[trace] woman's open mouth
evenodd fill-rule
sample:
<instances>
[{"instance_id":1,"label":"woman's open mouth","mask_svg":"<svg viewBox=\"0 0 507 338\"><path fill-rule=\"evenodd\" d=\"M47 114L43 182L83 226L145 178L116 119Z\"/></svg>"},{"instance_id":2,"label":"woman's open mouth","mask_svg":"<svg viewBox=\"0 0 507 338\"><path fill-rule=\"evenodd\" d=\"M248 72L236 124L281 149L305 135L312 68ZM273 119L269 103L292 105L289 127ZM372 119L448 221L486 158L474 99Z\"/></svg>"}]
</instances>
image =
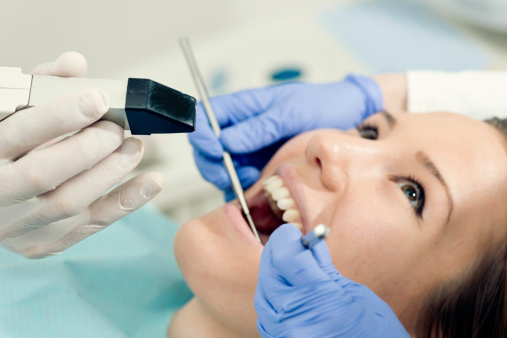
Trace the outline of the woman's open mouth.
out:
<instances>
[{"instance_id":1,"label":"woman's open mouth","mask_svg":"<svg viewBox=\"0 0 507 338\"><path fill-rule=\"evenodd\" d=\"M247 200L251 215L260 237L262 244L266 244L269 237L280 225L287 223L292 223L302 231L303 229L300 212L296 205L295 201L289 190L284 184L283 180L278 175L274 175L263 182L263 188L258 194Z\"/></svg>"}]
</instances>

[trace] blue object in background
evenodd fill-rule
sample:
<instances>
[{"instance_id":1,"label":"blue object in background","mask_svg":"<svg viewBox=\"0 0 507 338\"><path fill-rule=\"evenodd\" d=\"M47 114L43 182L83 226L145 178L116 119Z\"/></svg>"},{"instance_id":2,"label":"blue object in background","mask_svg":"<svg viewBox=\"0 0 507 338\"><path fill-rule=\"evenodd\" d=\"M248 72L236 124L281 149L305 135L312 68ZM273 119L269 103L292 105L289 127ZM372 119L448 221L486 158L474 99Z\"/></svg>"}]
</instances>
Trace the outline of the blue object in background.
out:
<instances>
[{"instance_id":1,"label":"blue object in background","mask_svg":"<svg viewBox=\"0 0 507 338\"><path fill-rule=\"evenodd\" d=\"M371 72L403 72L410 69L431 69L449 71L455 71L467 69L484 69L490 61L489 55L476 43L422 4L413 1L379 0L351 4L327 11L320 16L321 20L326 29L354 56Z\"/></svg>"},{"instance_id":2,"label":"blue object in background","mask_svg":"<svg viewBox=\"0 0 507 338\"><path fill-rule=\"evenodd\" d=\"M271 80L274 81L280 82L285 81L293 81L299 79L302 75L302 70L299 68L293 67L289 67L291 68L284 68L278 69L272 72L271 76Z\"/></svg>"},{"instance_id":3,"label":"blue object in background","mask_svg":"<svg viewBox=\"0 0 507 338\"><path fill-rule=\"evenodd\" d=\"M147 205L59 255L39 260L29 260L5 250L0 250L0 337L71 337L75 338L92 337L165 337L167 328L173 313L189 300L192 296L180 273L173 254L173 238L179 227L151 206Z\"/></svg>"},{"instance_id":4,"label":"blue object in background","mask_svg":"<svg viewBox=\"0 0 507 338\"><path fill-rule=\"evenodd\" d=\"M210 77L209 82L209 90L211 95L213 96L226 94L228 90L229 81L229 77L226 68L219 68L214 71Z\"/></svg>"}]
</instances>

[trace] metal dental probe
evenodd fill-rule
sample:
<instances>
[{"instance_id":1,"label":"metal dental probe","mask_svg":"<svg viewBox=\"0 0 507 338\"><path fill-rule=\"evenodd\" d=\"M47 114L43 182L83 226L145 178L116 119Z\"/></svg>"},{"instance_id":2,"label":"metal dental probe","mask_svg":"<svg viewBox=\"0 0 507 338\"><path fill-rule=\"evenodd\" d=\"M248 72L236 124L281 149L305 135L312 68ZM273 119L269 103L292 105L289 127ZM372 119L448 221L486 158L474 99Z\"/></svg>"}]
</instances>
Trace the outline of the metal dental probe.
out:
<instances>
[{"instance_id":1,"label":"metal dental probe","mask_svg":"<svg viewBox=\"0 0 507 338\"><path fill-rule=\"evenodd\" d=\"M319 224L311 231L302 238L302 243L306 248L310 249L314 247L318 242L328 237L331 229L323 224Z\"/></svg>"},{"instance_id":2,"label":"metal dental probe","mask_svg":"<svg viewBox=\"0 0 507 338\"><path fill-rule=\"evenodd\" d=\"M209 121L217 138L220 136L221 130L217 120L212 106L209 99L209 95L203 79L198 67L188 38L181 38L179 41L192 75L192 77L202 102ZM253 233L259 242L261 241L255 226L245 199L243 190L231 157L228 152L224 151L223 156L223 162L226 169L231 180L233 190L240 204L246 218Z\"/></svg>"}]
</instances>

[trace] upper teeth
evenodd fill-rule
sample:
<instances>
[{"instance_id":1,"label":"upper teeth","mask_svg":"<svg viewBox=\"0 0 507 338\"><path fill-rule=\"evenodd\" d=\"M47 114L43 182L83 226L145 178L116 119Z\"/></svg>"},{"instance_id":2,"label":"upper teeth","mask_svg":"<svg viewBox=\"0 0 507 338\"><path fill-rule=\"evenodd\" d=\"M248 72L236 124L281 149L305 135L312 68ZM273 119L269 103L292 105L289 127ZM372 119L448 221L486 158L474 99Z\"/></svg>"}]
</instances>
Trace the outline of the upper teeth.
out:
<instances>
[{"instance_id":1,"label":"upper teeth","mask_svg":"<svg viewBox=\"0 0 507 338\"><path fill-rule=\"evenodd\" d=\"M274 203L270 203L270 205L277 213L276 207L277 207L283 214L282 218L285 222L294 224L296 226L302 231L302 225L300 221L300 213L295 204L295 202L291 195L289 190L285 187L282 179L279 176L275 175L263 182L263 186L267 196L269 200L270 198ZM276 206L272 205L276 203Z\"/></svg>"},{"instance_id":2,"label":"upper teeth","mask_svg":"<svg viewBox=\"0 0 507 338\"><path fill-rule=\"evenodd\" d=\"M286 210L293 206L294 206L294 200L291 198L283 198L278 200L277 201L277 206L282 210Z\"/></svg>"}]
</instances>

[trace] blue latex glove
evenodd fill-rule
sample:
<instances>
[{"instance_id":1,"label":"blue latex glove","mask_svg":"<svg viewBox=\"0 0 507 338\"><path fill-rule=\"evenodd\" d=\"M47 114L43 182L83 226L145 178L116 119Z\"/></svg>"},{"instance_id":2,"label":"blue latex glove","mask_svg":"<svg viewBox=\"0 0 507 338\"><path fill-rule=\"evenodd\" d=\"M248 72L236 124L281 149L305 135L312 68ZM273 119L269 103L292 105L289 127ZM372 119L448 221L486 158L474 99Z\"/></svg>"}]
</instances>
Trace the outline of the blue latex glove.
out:
<instances>
[{"instance_id":1,"label":"blue latex glove","mask_svg":"<svg viewBox=\"0 0 507 338\"><path fill-rule=\"evenodd\" d=\"M325 84L293 83L249 90L213 98L211 102L222 130L219 143L213 132L201 104L198 105L196 121L196 132L189 134L189 141L194 147L194 155L197 166L204 178L226 192L226 200L233 199L230 181L226 171L221 162L223 150L229 151L234 159L239 178L245 189L258 180L260 171L283 142L293 136L306 131L321 128L330 128L349 129L354 127L367 117L383 109L380 87L371 78L355 75L350 75L340 82Z\"/></svg>"},{"instance_id":2,"label":"blue latex glove","mask_svg":"<svg viewBox=\"0 0 507 338\"><path fill-rule=\"evenodd\" d=\"M306 249L301 243L301 232L291 224L286 224L277 229L271 236L263 251L261 258L259 276L255 298L255 306L258 316L257 327L263 337L348 337L386 337L393 338L409 336L397 317L387 304L368 288L342 276L334 267L327 246L323 240L310 250Z\"/></svg>"}]
</instances>

